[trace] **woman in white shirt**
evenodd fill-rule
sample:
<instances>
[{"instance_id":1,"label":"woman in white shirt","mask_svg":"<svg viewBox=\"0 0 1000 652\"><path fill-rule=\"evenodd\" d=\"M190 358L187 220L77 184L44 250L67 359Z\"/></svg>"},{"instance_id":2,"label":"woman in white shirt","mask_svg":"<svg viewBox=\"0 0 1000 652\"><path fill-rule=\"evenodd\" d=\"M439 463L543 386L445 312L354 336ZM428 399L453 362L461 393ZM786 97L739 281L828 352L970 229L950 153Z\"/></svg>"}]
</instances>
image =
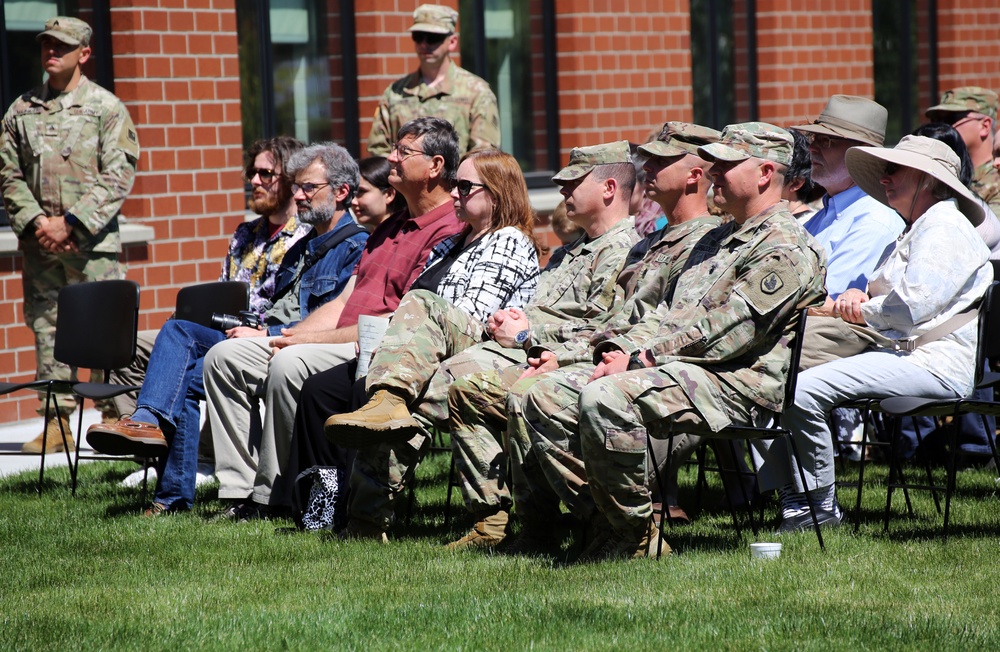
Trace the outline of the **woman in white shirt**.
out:
<instances>
[{"instance_id":1,"label":"woman in white shirt","mask_svg":"<svg viewBox=\"0 0 1000 652\"><path fill-rule=\"evenodd\" d=\"M763 460L761 489L778 488L782 499L782 521L778 532L806 529L812 526L805 492L807 488L822 525L839 525L842 516L834 493L834 444L826 417L835 405L855 399L911 395L945 399L966 396L973 390L977 339L976 309L993 277L989 251L974 228L985 219L981 203L959 179L960 162L956 154L943 142L921 136L905 136L895 148L855 147L847 151L846 160L850 176L867 194L896 210L908 224L892 251L886 255L870 279L867 291L852 288L839 296L833 310L846 322L871 328L887 339L897 341L913 340L944 324L944 335L922 339L912 351L873 346L860 354L820 365L799 373L794 406L781 417L795 439L809 486L802 487L797 473L792 470L785 443L771 445Z\"/></svg>"}]
</instances>

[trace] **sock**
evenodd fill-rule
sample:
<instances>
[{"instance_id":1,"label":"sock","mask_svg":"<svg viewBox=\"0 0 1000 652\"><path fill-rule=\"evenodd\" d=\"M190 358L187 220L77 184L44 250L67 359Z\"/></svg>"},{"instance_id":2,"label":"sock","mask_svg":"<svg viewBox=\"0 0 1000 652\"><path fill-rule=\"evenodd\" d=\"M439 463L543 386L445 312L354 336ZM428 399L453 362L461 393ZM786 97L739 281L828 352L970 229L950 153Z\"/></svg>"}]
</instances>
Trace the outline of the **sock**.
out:
<instances>
[{"instance_id":1,"label":"sock","mask_svg":"<svg viewBox=\"0 0 1000 652\"><path fill-rule=\"evenodd\" d=\"M139 407L136 410L130 418L133 421L154 425L161 428L159 419L153 412L145 408Z\"/></svg>"},{"instance_id":2,"label":"sock","mask_svg":"<svg viewBox=\"0 0 1000 652\"><path fill-rule=\"evenodd\" d=\"M818 488L809 492L810 498L816 506L817 510L821 512L832 513L839 513L839 506L836 499L835 485L830 485Z\"/></svg>"},{"instance_id":3,"label":"sock","mask_svg":"<svg viewBox=\"0 0 1000 652\"><path fill-rule=\"evenodd\" d=\"M808 512L809 508L805 492L797 492L794 485L790 484L778 489L782 510L782 518L785 519L793 518Z\"/></svg>"}]
</instances>

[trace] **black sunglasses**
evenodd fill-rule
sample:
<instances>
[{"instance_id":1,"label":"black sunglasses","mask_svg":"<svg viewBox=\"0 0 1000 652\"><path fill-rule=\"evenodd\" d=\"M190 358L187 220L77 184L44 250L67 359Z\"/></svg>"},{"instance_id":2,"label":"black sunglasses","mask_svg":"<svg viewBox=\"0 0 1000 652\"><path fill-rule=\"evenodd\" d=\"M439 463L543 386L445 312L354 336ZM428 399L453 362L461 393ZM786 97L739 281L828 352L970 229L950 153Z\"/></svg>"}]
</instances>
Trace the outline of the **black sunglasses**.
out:
<instances>
[{"instance_id":1,"label":"black sunglasses","mask_svg":"<svg viewBox=\"0 0 1000 652\"><path fill-rule=\"evenodd\" d=\"M266 184L271 182L275 178L276 173L273 169L261 168L257 168L249 168L244 171L244 178L248 183L256 176L260 177L261 182Z\"/></svg>"},{"instance_id":2,"label":"black sunglasses","mask_svg":"<svg viewBox=\"0 0 1000 652\"><path fill-rule=\"evenodd\" d=\"M468 197L472 192L474 187L478 187L487 188L486 184L473 182L466 179L457 181L456 186L459 196L464 197Z\"/></svg>"},{"instance_id":3,"label":"black sunglasses","mask_svg":"<svg viewBox=\"0 0 1000 652\"><path fill-rule=\"evenodd\" d=\"M902 167L897 164L893 163L887 163L884 168L883 173L884 176L890 176L894 174Z\"/></svg>"},{"instance_id":4,"label":"black sunglasses","mask_svg":"<svg viewBox=\"0 0 1000 652\"><path fill-rule=\"evenodd\" d=\"M421 32L412 32L411 35L413 42L418 44L425 43L434 46L441 44L450 34L444 34Z\"/></svg>"}]
</instances>

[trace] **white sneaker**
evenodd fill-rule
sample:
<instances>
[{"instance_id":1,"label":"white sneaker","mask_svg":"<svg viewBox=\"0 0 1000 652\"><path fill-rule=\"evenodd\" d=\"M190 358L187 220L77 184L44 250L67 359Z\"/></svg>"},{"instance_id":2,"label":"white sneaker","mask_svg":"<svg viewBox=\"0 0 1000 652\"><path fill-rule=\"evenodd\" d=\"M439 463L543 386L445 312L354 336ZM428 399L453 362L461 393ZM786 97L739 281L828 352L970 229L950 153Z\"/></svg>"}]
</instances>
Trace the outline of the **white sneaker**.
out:
<instances>
[{"instance_id":1,"label":"white sneaker","mask_svg":"<svg viewBox=\"0 0 1000 652\"><path fill-rule=\"evenodd\" d=\"M200 487L207 484L216 483L217 479L214 473L214 463L199 463L197 467L196 478L196 487Z\"/></svg>"},{"instance_id":2,"label":"white sneaker","mask_svg":"<svg viewBox=\"0 0 1000 652\"><path fill-rule=\"evenodd\" d=\"M121 486L126 487L138 487L143 481L145 474L144 470L140 468L140 469L132 473L122 480ZM148 471L148 481L155 484L158 478L156 467L150 467Z\"/></svg>"}]
</instances>

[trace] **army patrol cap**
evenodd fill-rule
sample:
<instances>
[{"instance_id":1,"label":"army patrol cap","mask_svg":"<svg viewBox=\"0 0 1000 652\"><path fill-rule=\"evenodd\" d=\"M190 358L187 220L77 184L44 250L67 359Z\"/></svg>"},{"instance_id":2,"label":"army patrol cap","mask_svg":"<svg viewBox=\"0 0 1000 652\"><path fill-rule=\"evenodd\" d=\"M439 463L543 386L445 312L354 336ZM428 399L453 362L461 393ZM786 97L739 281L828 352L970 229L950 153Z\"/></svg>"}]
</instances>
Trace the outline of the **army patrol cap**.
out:
<instances>
[{"instance_id":1,"label":"army patrol cap","mask_svg":"<svg viewBox=\"0 0 1000 652\"><path fill-rule=\"evenodd\" d=\"M742 161L752 157L768 160L786 166L791 163L794 145L793 136L787 131L771 124L760 122L729 124L722 132L720 142L699 147L698 152L701 157L712 162L718 160L732 162Z\"/></svg>"},{"instance_id":2,"label":"army patrol cap","mask_svg":"<svg viewBox=\"0 0 1000 652\"><path fill-rule=\"evenodd\" d=\"M623 140L594 146L572 148L569 163L552 177L553 181L559 184L579 179L585 176L598 166L602 165L626 163L633 164L628 141Z\"/></svg>"},{"instance_id":3,"label":"army patrol cap","mask_svg":"<svg viewBox=\"0 0 1000 652\"><path fill-rule=\"evenodd\" d=\"M408 31L441 34L450 34L455 31L458 19L458 13L452 8L439 5L425 4L418 7L413 14L414 24Z\"/></svg>"},{"instance_id":4,"label":"army patrol cap","mask_svg":"<svg viewBox=\"0 0 1000 652\"><path fill-rule=\"evenodd\" d=\"M874 101L864 97L849 95L833 95L819 116L813 123L790 127L797 131L808 133L816 133L834 137L858 141L873 146L881 146L884 142L888 113L886 108Z\"/></svg>"},{"instance_id":5,"label":"army patrol cap","mask_svg":"<svg viewBox=\"0 0 1000 652\"><path fill-rule=\"evenodd\" d=\"M691 154L699 156L698 147L719 142L721 135L720 131L690 123L672 121L665 123L657 139L639 146L638 148L641 153L651 156L664 157L670 157Z\"/></svg>"},{"instance_id":6,"label":"army patrol cap","mask_svg":"<svg viewBox=\"0 0 1000 652\"><path fill-rule=\"evenodd\" d=\"M982 114L995 120L997 113L998 95L993 91L980 87L970 86L957 88L947 91L941 96L940 103L927 109L925 114L930 120L947 121L947 116L940 115L944 113L962 113L973 112Z\"/></svg>"},{"instance_id":7,"label":"army patrol cap","mask_svg":"<svg viewBox=\"0 0 1000 652\"><path fill-rule=\"evenodd\" d=\"M48 20L45 24L45 30L36 36L36 41L40 42L44 37L49 36L63 43L73 46L88 46L92 35L92 29L87 23L77 18L61 16L57 16Z\"/></svg>"}]
</instances>

